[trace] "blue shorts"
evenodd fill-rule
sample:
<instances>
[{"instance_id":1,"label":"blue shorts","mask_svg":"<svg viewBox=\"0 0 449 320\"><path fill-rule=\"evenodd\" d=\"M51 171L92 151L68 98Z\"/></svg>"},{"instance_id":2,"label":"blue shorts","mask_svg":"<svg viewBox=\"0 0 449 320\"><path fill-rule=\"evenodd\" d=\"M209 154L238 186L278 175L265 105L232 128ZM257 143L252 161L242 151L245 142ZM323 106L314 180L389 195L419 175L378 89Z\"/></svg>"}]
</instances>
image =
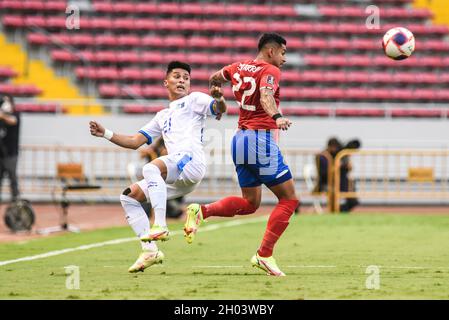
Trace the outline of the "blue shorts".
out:
<instances>
[{"instance_id":1,"label":"blue shorts","mask_svg":"<svg viewBox=\"0 0 449 320\"><path fill-rule=\"evenodd\" d=\"M289 168L285 163L282 155L275 141L271 132L267 130L239 130L232 139L232 151L233 161L237 172L240 187L254 187L263 184L269 187L282 183L292 178L291 172Z\"/></svg>"}]
</instances>

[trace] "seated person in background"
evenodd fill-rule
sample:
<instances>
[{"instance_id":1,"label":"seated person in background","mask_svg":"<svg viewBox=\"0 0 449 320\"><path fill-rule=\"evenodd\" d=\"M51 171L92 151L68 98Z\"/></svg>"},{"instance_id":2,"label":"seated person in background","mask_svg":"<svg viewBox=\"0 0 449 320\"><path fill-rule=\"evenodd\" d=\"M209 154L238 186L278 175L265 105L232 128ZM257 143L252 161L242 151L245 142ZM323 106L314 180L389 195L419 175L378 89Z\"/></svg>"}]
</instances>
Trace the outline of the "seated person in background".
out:
<instances>
[{"instance_id":1,"label":"seated person in background","mask_svg":"<svg viewBox=\"0 0 449 320\"><path fill-rule=\"evenodd\" d=\"M334 199L333 186L330 186L330 191L328 184L328 167L332 172L333 170L335 156L342 150L347 149L356 149L360 148L360 141L356 139L349 141L345 146L335 137L328 139L327 148L317 155L315 159L318 176L318 182L313 192L331 192L331 199ZM346 156L341 159L340 172L340 192L355 192L356 190L354 180L350 178L350 173L352 170L352 164L349 156ZM358 199L354 197L355 198L346 198L344 203L339 210L342 212L349 212L356 206L359 204ZM331 163L329 164L329 159L331 159Z\"/></svg>"}]
</instances>

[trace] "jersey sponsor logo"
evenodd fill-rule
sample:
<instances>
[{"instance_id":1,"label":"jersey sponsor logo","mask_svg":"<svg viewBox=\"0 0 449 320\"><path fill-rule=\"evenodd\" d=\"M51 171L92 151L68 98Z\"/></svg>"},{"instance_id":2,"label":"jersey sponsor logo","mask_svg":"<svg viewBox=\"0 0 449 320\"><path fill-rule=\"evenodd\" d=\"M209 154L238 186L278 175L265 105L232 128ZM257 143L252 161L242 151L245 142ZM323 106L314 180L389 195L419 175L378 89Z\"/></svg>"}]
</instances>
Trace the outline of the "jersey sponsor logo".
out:
<instances>
[{"instance_id":1,"label":"jersey sponsor logo","mask_svg":"<svg viewBox=\"0 0 449 320\"><path fill-rule=\"evenodd\" d=\"M257 72L263 68L261 67L257 67L253 65L243 64L241 62L238 68L239 71L244 71L253 72L253 73Z\"/></svg>"},{"instance_id":2,"label":"jersey sponsor logo","mask_svg":"<svg viewBox=\"0 0 449 320\"><path fill-rule=\"evenodd\" d=\"M270 75L268 75L267 78L266 82L271 85L274 85L274 76Z\"/></svg>"},{"instance_id":3,"label":"jersey sponsor logo","mask_svg":"<svg viewBox=\"0 0 449 320\"><path fill-rule=\"evenodd\" d=\"M179 108L183 108L185 106L185 102L183 102L179 104L178 105Z\"/></svg>"}]
</instances>

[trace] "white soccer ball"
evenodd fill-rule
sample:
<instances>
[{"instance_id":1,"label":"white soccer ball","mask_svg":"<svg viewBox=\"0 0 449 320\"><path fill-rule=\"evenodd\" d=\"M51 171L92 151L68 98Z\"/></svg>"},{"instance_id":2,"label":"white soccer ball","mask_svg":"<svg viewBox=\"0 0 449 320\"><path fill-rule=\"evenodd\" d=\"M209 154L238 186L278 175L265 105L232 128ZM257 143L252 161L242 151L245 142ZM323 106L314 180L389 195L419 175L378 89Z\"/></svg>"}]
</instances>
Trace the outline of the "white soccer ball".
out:
<instances>
[{"instance_id":1,"label":"white soccer ball","mask_svg":"<svg viewBox=\"0 0 449 320\"><path fill-rule=\"evenodd\" d=\"M392 59L397 60L402 60L408 58L414 52L415 48L415 39L413 33L407 29L402 27L396 27L387 31L384 36L382 43L385 54Z\"/></svg>"}]
</instances>

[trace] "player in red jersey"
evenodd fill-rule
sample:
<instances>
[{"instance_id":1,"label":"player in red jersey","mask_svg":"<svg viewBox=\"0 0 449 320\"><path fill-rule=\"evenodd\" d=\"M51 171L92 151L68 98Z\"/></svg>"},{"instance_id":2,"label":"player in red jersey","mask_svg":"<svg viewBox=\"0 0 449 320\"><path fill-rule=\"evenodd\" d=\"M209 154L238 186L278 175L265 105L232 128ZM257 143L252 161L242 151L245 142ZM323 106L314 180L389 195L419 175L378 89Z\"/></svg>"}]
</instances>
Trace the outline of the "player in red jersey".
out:
<instances>
[{"instance_id":1,"label":"player in red jersey","mask_svg":"<svg viewBox=\"0 0 449 320\"><path fill-rule=\"evenodd\" d=\"M264 34L259 40L257 57L253 60L248 60L234 63L213 74L210 79L210 94L217 99L222 96L221 85L227 82L231 82L234 95L240 107L239 114L238 130L233 139L232 146L233 158L242 192L242 197L230 196L208 205L190 204L187 211L187 218L184 228L185 236L188 243L192 242L199 226L204 219L213 216L231 217L235 215L247 215L255 212L260 205L261 199L261 185L265 184L277 197L279 201L269 218L266 230L261 245L251 260L252 265L257 267L274 276L284 276L273 257L273 248L277 241L289 224L289 219L299 204L290 170L286 164L273 136L273 131L277 129L286 130L290 127L291 123L288 119L282 116L278 109L280 100L279 85L281 72L279 68L286 62L286 40L277 34Z\"/></svg>"}]
</instances>

